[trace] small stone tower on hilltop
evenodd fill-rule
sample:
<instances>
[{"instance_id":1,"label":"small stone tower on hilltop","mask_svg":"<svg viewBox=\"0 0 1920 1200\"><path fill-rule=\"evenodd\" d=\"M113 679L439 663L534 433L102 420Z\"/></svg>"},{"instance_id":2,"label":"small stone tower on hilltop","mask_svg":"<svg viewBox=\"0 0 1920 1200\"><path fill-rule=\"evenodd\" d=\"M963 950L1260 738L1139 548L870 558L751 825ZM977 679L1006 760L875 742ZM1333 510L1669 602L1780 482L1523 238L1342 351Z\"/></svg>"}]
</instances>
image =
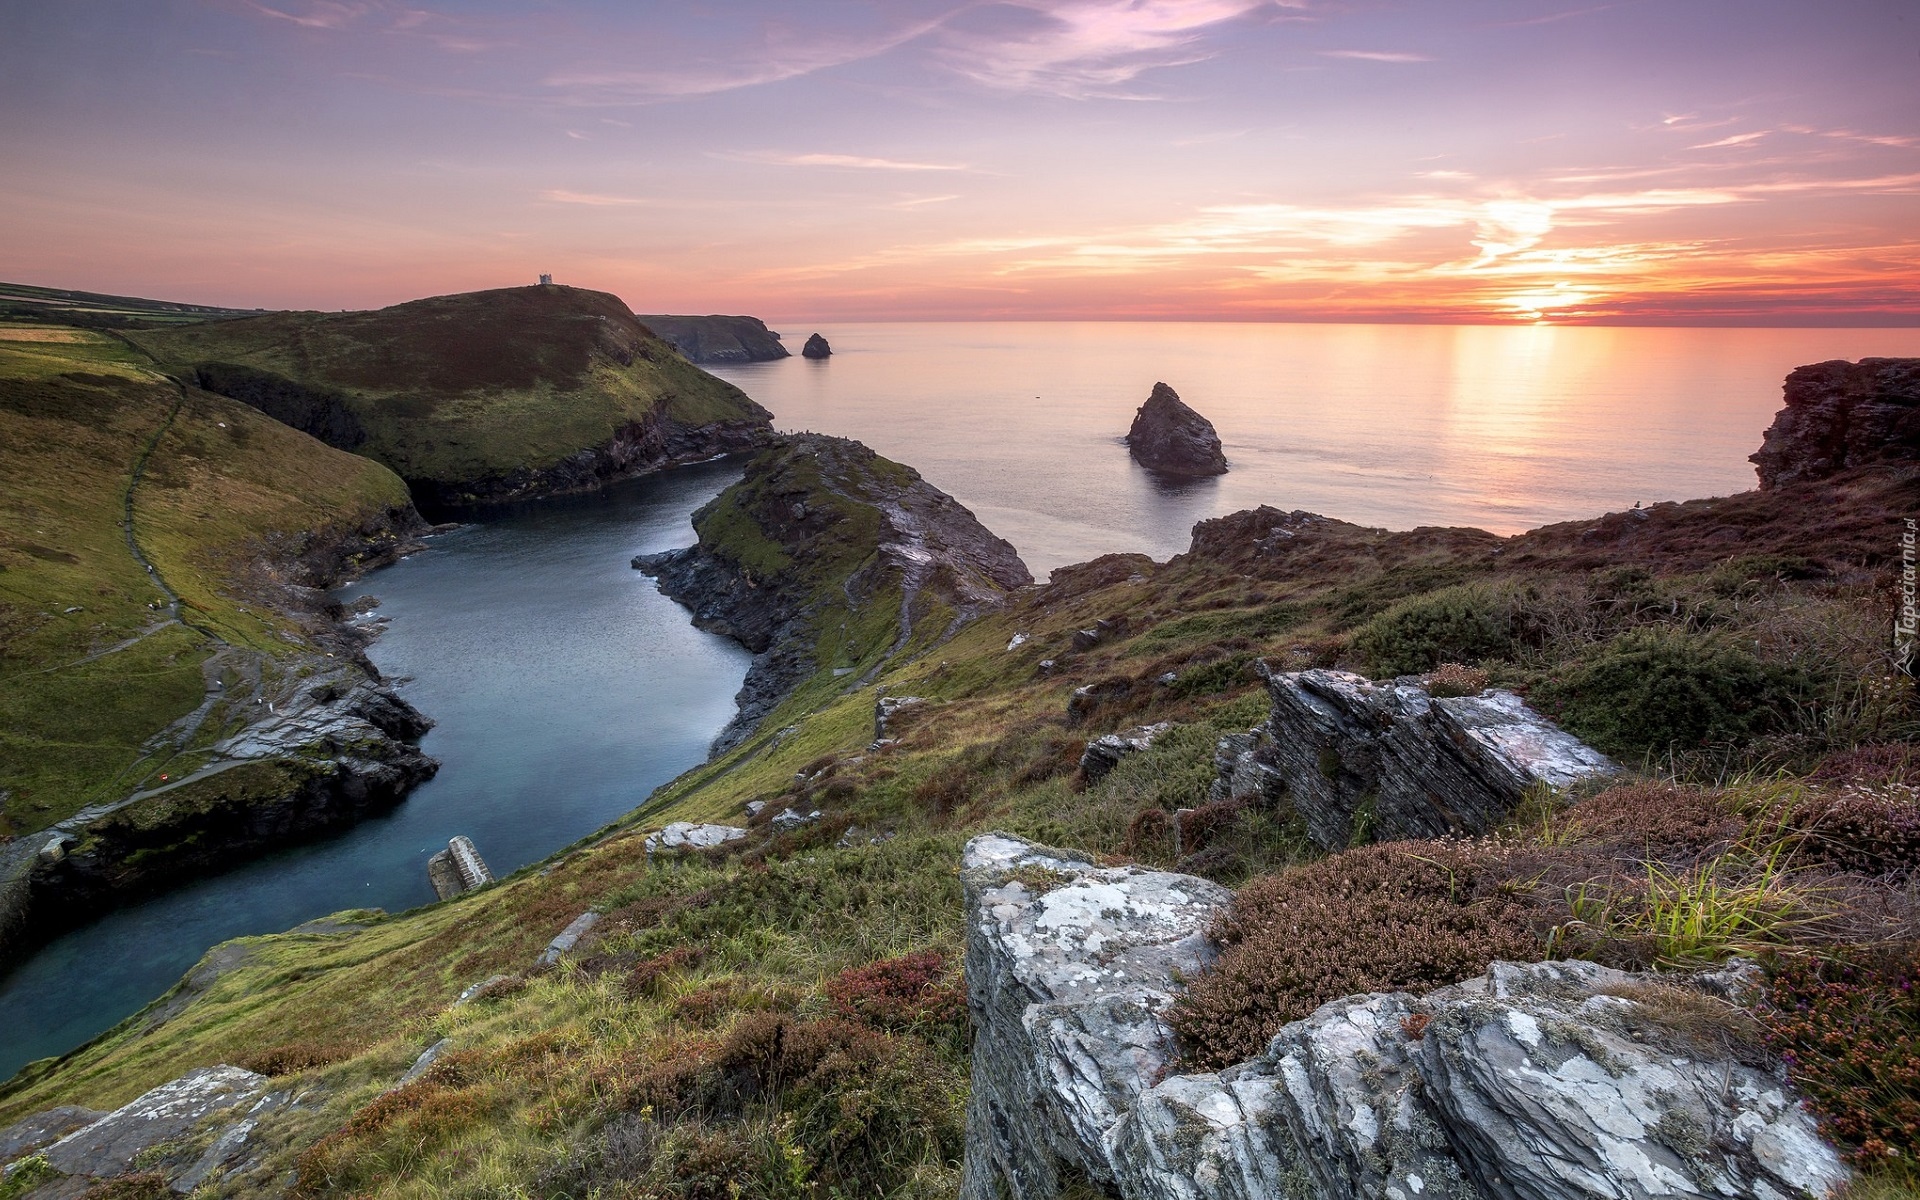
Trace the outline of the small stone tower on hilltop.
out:
<instances>
[{"instance_id":1,"label":"small stone tower on hilltop","mask_svg":"<svg viewBox=\"0 0 1920 1200\"><path fill-rule=\"evenodd\" d=\"M551 274L547 273L541 273L538 278L540 286L551 286L553 282L553 278Z\"/></svg>"}]
</instances>

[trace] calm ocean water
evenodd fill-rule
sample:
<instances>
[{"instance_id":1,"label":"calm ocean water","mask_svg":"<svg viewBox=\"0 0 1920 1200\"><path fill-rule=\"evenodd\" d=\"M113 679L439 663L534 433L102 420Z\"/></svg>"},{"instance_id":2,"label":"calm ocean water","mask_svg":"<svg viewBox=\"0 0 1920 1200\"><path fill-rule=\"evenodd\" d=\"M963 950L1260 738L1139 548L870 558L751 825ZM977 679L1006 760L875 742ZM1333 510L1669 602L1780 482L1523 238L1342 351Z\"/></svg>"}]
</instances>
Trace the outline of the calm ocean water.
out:
<instances>
[{"instance_id":1,"label":"calm ocean water","mask_svg":"<svg viewBox=\"0 0 1920 1200\"><path fill-rule=\"evenodd\" d=\"M911 323L782 327L791 350L818 328L836 351L828 361L784 360L715 370L774 411L779 427L846 435L917 468L1017 546L1036 574L1112 551L1143 551L1160 558L1183 551L1195 521L1266 503L1394 529L1433 524L1470 525L1505 533L1656 501L1726 494L1754 486L1750 455L1780 404L1782 379L1797 364L1874 355L1920 355L1920 329L1696 329L1140 323ZM1155 381L1165 381L1219 429L1232 471L1218 479L1166 487L1131 462L1120 440Z\"/></svg>"}]
</instances>

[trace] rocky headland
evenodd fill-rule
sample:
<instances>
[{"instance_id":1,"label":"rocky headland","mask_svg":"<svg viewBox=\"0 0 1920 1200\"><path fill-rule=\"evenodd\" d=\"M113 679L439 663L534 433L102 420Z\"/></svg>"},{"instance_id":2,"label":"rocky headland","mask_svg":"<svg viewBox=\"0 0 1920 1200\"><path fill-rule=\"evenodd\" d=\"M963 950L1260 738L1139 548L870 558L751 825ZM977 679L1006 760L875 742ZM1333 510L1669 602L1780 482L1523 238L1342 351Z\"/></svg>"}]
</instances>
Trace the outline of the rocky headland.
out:
<instances>
[{"instance_id":1,"label":"rocky headland","mask_svg":"<svg viewBox=\"0 0 1920 1200\"><path fill-rule=\"evenodd\" d=\"M10 957L29 942L133 896L357 819L396 801L437 766L413 744L430 723L394 694L361 655L362 637L327 593L336 584L418 548L428 529L396 476L369 460L334 450L252 408L159 373L141 358L101 368L100 347L126 348L97 334L76 355L0 353L0 444L9 485L7 527L34 530L34 537L0 536L0 563L9 585L0 620L7 629L0 769L0 945Z\"/></svg>"},{"instance_id":2,"label":"rocky headland","mask_svg":"<svg viewBox=\"0 0 1920 1200\"><path fill-rule=\"evenodd\" d=\"M790 353L762 320L748 316L695 316L651 314L637 317L652 332L668 342L691 362L698 364L730 364L769 361L789 357Z\"/></svg>"},{"instance_id":3,"label":"rocky headland","mask_svg":"<svg viewBox=\"0 0 1920 1200\"><path fill-rule=\"evenodd\" d=\"M699 542L687 550L637 557L632 565L656 577L663 592L690 608L697 626L734 639L756 655L740 695L740 711L716 744L726 748L747 735L799 685L826 666L849 687L864 685L895 655L930 637L937 641L1001 602L1008 591L1033 581L1011 545L984 528L965 507L906 467L882 458L858 442L810 433L789 438L749 462L744 479L693 515Z\"/></svg>"},{"instance_id":4,"label":"rocky headland","mask_svg":"<svg viewBox=\"0 0 1920 1200\"><path fill-rule=\"evenodd\" d=\"M1167 476L1192 478L1224 474L1228 469L1221 442L1211 422L1183 402L1170 386L1157 382L1148 399L1138 410L1126 439L1132 457L1148 469Z\"/></svg>"},{"instance_id":5,"label":"rocky headland","mask_svg":"<svg viewBox=\"0 0 1920 1200\"><path fill-rule=\"evenodd\" d=\"M286 312L128 333L127 338L177 376L240 401L341 449L376 459L406 480L420 504L432 510L598 488L613 480L766 444L771 416L745 394L693 366L610 294L552 285L433 297L370 312L322 313Z\"/></svg>"}]
</instances>

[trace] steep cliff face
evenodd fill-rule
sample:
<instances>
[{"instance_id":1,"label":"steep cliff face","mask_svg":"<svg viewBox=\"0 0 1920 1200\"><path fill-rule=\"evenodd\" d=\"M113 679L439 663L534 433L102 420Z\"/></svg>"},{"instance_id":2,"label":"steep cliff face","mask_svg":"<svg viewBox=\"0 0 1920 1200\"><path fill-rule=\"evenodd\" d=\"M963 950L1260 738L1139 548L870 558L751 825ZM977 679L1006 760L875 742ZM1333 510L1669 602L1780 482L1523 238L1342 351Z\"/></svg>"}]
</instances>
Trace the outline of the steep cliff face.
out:
<instances>
[{"instance_id":1,"label":"steep cliff face","mask_svg":"<svg viewBox=\"0 0 1920 1200\"><path fill-rule=\"evenodd\" d=\"M1346 997L1284 1028L1261 1057L1219 1073L1179 1074L1174 1038L1158 1014L1209 955L1204 933L1228 899L1221 888L1191 876L1095 865L1000 834L972 840L965 855L969 1000L976 1027L963 1200L1050 1200L1075 1181L1126 1200L1405 1200L1428 1195L1512 1200L1826 1197L1850 1177L1778 1070L1676 1029L1658 1008L1660 987L1739 997L1740 972L1653 981L1588 963L1495 964L1487 976L1420 996L1398 993Z\"/></svg>"},{"instance_id":2,"label":"steep cliff face","mask_svg":"<svg viewBox=\"0 0 1920 1200\"><path fill-rule=\"evenodd\" d=\"M1229 470L1219 437L1210 421L1180 400L1176 392L1164 383L1156 383L1147 401L1138 409L1127 438L1130 454L1145 467L1161 474L1178 477L1199 477L1222 474Z\"/></svg>"},{"instance_id":3,"label":"steep cliff face","mask_svg":"<svg viewBox=\"0 0 1920 1200\"><path fill-rule=\"evenodd\" d=\"M819 435L800 435L752 460L744 479L694 514L699 543L690 549L636 558L633 565L658 577L662 591L692 609L696 625L738 640L757 655L741 694L741 710L720 744L736 742L800 682L823 669L839 672L849 685L867 681L887 659L926 637L937 638L1001 601L1007 591L1031 582L1031 575L1010 544L985 529L965 507L906 467L880 457L858 442Z\"/></svg>"},{"instance_id":4,"label":"steep cliff face","mask_svg":"<svg viewBox=\"0 0 1920 1200\"><path fill-rule=\"evenodd\" d=\"M1799 367L1789 374L1784 385L1785 404L1766 433L1762 448L1749 458L1756 464L1761 489L1827 478L1844 470L1873 463L1920 460L1920 358L1866 358L1856 363L1836 360Z\"/></svg>"},{"instance_id":5,"label":"steep cliff face","mask_svg":"<svg viewBox=\"0 0 1920 1200\"><path fill-rule=\"evenodd\" d=\"M760 319L748 316L695 316L651 314L638 317L651 331L668 342L691 362L698 364L725 364L770 361L788 357L789 353L775 334Z\"/></svg>"}]
</instances>

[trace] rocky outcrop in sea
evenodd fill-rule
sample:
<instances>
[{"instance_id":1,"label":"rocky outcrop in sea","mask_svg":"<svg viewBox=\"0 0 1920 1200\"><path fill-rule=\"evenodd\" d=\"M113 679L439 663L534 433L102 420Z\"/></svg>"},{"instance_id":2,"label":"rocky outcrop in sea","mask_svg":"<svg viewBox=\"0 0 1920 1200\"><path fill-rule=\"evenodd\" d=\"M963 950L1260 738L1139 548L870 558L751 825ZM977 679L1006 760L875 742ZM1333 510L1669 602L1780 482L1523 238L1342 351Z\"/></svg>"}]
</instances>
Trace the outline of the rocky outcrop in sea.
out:
<instances>
[{"instance_id":1,"label":"rocky outcrop in sea","mask_svg":"<svg viewBox=\"0 0 1920 1200\"><path fill-rule=\"evenodd\" d=\"M802 357L809 359L824 359L830 357L833 352L827 340L820 334L816 332L809 337L802 349Z\"/></svg>"},{"instance_id":2,"label":"rocky outcrop in sea","mask_svg":"<svg viewBox=\"0 0 1920 1200\"><path fill-rule=\"evenodd\" d=\"M1649 1197L1755 1200L1829 1196L1850 1178L1779 1068L1677 1027L1659 1007L1663 987L1723 1001L1742 999L1747 976L1738 969L1688 977L1632 975L1585 962L1495 963L1485 976L1419 996L1396 993L1344 997L1283 1028L1261 1056L1218 1073L1181 1073L1174 1035L1161 1016L1186 978L1204 970L1212 954L1205 932L1231 899L1222 887L1192 876L1094 864L1001 834L970 841L962 864L968 917L966 975L976 1038L961 1200L1052 1200L1074 1185L1126 1200L1413 1200L1426 1196L1524 1200L1645 1200Z\"/></svg>"},{"instance_id":3,"label":"rocky outcrop in sea","mask_svg":"<svg viewBox=\"0 0 1920 1200\"><path fill-rule=\"evenodd\" d=\"M1228 468L1220 440L1211 422L1180 400L1176 392L1162 381L1156 383L1147 401L1138 410L1127 437L1130 455L1145 468L1168 476L1197 477L1225 474Z\"/></svg>"},{"instance_id":4,"label":"rocky outcrop in sea","mask_svg":"<svg viewBox=\"0 0 1920 1200\"><path fill-rule=\"evenodd\" d=\"M1762 448L1752 455L1762 489L1823 479L1852 468L1878 462L1920 460L1920 358L1865 358L1856 363L1838 360L1798 367L1788 375L1784 385L1785 405L1766 432Z\"/></svg>"}]
</instances>

